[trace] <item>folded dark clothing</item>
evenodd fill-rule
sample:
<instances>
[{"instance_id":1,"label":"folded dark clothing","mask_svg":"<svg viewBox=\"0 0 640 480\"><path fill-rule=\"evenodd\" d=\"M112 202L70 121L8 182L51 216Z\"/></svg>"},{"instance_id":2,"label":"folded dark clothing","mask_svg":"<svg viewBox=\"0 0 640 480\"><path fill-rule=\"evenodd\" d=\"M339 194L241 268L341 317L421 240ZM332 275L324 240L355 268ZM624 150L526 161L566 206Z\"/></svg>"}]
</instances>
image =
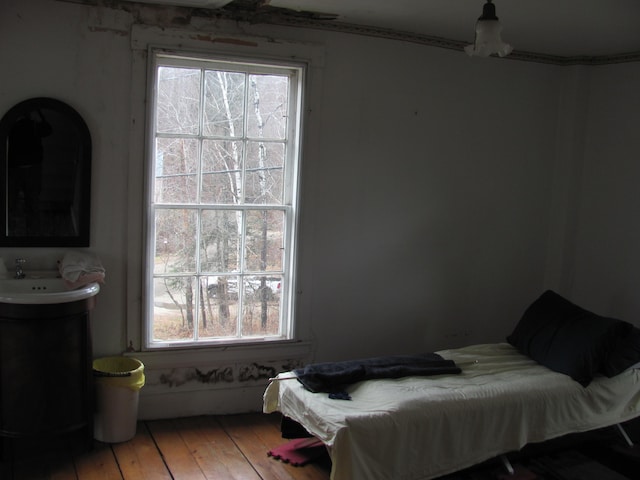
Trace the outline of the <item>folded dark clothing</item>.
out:
<instances>
[{"instance_id":1,"label":"folded dark clothing","mask_svg":"<svg viewBox=\"0 0 640 480\"><path fill-rule=\"evenodd\" d=\"M433 353L414 355L403 355L376 357L367 359L311 364L299 369L293 370L297 377L304 387L312 392L321 392L332 393L342 391L345 386L365 380L387 378L399 378L409 376L426 376L444 374L459 374L462 370L451 360L445 360L440 355Z\"/></svg>"}]
</instances>

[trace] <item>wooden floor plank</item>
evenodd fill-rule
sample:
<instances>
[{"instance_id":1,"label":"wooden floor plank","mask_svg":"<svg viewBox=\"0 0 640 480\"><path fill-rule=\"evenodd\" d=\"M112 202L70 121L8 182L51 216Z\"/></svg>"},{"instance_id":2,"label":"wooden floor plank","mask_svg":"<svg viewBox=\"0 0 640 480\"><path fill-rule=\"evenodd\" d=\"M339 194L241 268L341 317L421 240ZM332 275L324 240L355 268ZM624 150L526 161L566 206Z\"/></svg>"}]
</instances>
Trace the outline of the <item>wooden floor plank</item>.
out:
<instances>
[{"instance_id":1,"label":"wooden floor plank","mask_svg":"<svg viewBox=\"0 0 640 480\"><path fill-rule=\"evenodd\" d=\"M225 418L221 418L220 422L229 436L230 436L259 474L263 480L292 480L296 477L287 471L295 467L276 461L267 456L268 449L278 446L274 444L267 446L260 440L260 436L254 430L248 417L244 415L231 415ZM264 424L259 424L256 428L264 428Z\"/></svg>"},{"instance_id":2,"label":"wooden floor plank","mask_svg":"<svg viewBox=\"0 0 640 480\"><path fill-rule=\"evenodd\" d=\"M49 473L47 478L50 480L76 480L78 479L76 471L74 466L72 462L68 461L57 463L55 462L49 465Z\"/></svg>"},{"instance_id":3,"label":"wooden floor plank","mask_svg":"<svg viewBox=\"0 0 640 480\"><path fill-rule=\"evenodd\" d=\"M231 480L260 480L259 476L254 469L224 430L217 420L211 417L194 417L176 420L174 423L189 450L200 466L207 479L214 480L220 479Z\"/></svg>"},{"instance_id":4,"label":"wooden floor plank","mask_svg":"<svg viewBox=\"0 0 640 480\"><path fill-rule=\"evenodd\" d=\"M282 438L272 419L264 414L249 414L245 415L232 415L219 418L221 424L257 471L263 480L328 480L329 476L328 472L317 468L312 464L302 467L296 467L269 457L266 453L271 449L288 441Z\"/></svg>"},{"instance_id":5,"label":"wooden floor plank","mask_svg":"<svg viewBox=\"0 0 640 480\"><path fill-rule=\"evenodd\" d=\"M288 441L282 438L280 432L280 415L256 414L221 416L208 416L139 422L135 437L126 442L111 444L95 441L93 450L87 451L86 438L82 443L70 438L68 441L45 439L33 443L13 442L9 459L0 463L0 480L7 480L261 480L328 480L330 468L315 463L300 467L294 467L266 456L269 450Z\"/></svg>"},{"instance_id":6,"label":"wooden floor plank","mask_svg":"<svg viewBox=\"0 0 640 480\"><path fill-rule=\"evenodd\" d=\"M112 449L121 472L125 480L171 480L171 476L158 449L145 424L141 421L137 427L136 435L129 441L112 445Z\"/></svg>"},{"instance_id":7,"label":"wooden floor plank","mask_svg":"<svg viewBox=\"0 0 640 480\"><path fill-rule=\"evenodd\" d=\"M174 479L203 480L207 480L196 460L191 454L189 449L176 428L173 420L157 420L148 422L147 423L148 428L163 456L166 464Z\"/></svg>"},{"instance_id":8,"label":"wooden floor plank","mask_svg":"<svg viewBox=\"0 0 640 480\"><path fill-rule=\"evenodd\" d=\"M38 456L36 462L32 459L29 461L21 461L16 463L13 468L13 478L17 480L39 480L43 479L58 480L77 480L77 476L72 458L68 456L64 457L50 455L46 456Z\"/></svg>"},{"instance_id":9,"label":"wooden floor plank","mask_svg":"<svg viewBox=\"0 0 640 480\"><path fill-rule=\"evenodd\" d=\"M277 446L290 441L290 439L283 439L280 427L281 425L281 416L278 414L273 415L261 414L255 414L247 419L257 425L263 425L264 428L255 429L262 441L268 447L267 451ZM291 467L296 479L301 480L328 480L330 475L331 466L329 461L325 462L316 461L300 467Z\"/></svg>"},{"instance_id":10,"label":"wooden floor plank","mask_svg":"<svg viewBox=\"0 0 640 480\"><path fill-rule=\"evenodd\" d=\"M114 455L109 445L98 442L96 442L92 451L78 453L75 459L76 470L79 480L122 480L122 476Z\"/></svg>"},{"instance_id":11,"label":"wooden floor plank","mask_svg":"<svg viewBox=\"0 0 640 480\"><path fill-rule=\"evenodd\" d=\"M39 480L44 478L54 480L78 480L74 464L73 452L75 449L66 437L55 442L50 440L22 439L16 442L10 475L0 477L1 478L11 478L23 480Z\"/></svg>"}]
</instances>

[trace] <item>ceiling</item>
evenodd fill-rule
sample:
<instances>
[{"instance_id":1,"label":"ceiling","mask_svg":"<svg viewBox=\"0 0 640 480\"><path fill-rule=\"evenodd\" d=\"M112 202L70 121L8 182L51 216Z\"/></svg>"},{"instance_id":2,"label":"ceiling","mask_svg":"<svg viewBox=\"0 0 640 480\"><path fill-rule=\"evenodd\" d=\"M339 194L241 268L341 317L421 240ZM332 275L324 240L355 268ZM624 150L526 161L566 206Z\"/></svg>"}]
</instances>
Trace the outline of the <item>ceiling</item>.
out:
<instances>
[{"instance_id":1,"label":"ceiling","mask_svg":"<svg viewBox=\"0 0 640 480\"><path fill-rule=\"evenodd\" d=\"M515 51L565 57L601 57L640 52L640 0L494 0L497 14L503 26L502 39L513 46ZM285 12L292 15L302 15L295 12L313 12L333 15L313 16L315 22L339 26L346 24L365 26L468 43L473 42L475 21L482 12L482 7L486 0L135 0L148 3L206 8L222 12L237 8L247 10ZM313 26L313 22L309 22L307 26Z\"/></svg>"}]
</instances>

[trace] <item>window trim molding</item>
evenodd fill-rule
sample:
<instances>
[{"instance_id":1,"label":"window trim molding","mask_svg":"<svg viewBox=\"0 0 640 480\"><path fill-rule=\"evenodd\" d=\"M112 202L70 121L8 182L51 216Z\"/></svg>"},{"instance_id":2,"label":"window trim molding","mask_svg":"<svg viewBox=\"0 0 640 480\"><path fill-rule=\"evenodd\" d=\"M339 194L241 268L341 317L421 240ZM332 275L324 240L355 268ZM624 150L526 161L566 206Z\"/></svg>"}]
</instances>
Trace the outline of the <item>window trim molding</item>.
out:
<instances>
[{"instance_id":1,"label":"window trim molding","mask_svg":"<svg viewBox=\"0 0 640 480\"><path fill-rule=\"evenodd\" d=\"M299 132L303 129L304 105L303 99L305 74L308 67L306 62L281 61L270 58L264 59L258 55L248 58L244 56L194 53L190 50L177 50L151 46L148 51L149 73L149 94L147 98L147 152L145 157L146 187L144 208L146 217L144 267L145 287L143 293L142 344L141 351L172 350L188 347L197 348L207 345L214 347L240 344L295 340L295 303L290 285L295 284L296 272L293 268L297 251L296 234L299 223L298 207L299 201L299 165L302 160L299 138ZM287 213L284 229L285 255L283 268L287 278L285 289L281 292L282 300L280 314L281 326L279 335L236 337L224 337L207 340L194 339L154 341L149 321L153 315L153 297L155 275L152 270L150 254L155 250L154 219L155 203L153 199L154 172L152 154L155 150L156 133L154 127L156 120L157 73L159 68L166 65L183 66L182 59L186 64L186 68L222 68L226 70L228 65L239 64L239 72L263 72L263 67L281 75L287 70L295 82L290 91L289 117L294 116L296 122L288 122L288 147L284 181L291 183L283 201L282 208L274 207ZM258 204L243 204L227 206L231 210L247 210L274 209ZM282 69L269 67L275 63L282 65ZM204 205L196 205L196 211ZM177 209L186 207L178 204Z\"/></svg>"},{"instance_id":2,"label":"window trim molding","mask_svg":"<svg viewBox=\"0 0 640 480\"><path fill-rule=\"evenodd\" d=\"M306 341L287 340L289 341L277 341L229 345L203 345L197 348L167 349L156 349L125 353L126 356L134 357L144 363L145 367L154 369L190 367L195 365L211 363L213 354L215 354L215 361L219 363L244 361L253 360L258 361L266 359L272 361L285 360L295 358L308 358L312 350L312 342Z\"/></svg>"},{"instance_id":3,"label":"window trim molding","mask_svg":"<svg viewBox=\"0 0 640 480\"><path fill-rule=\"evenodd\" d=\"M131 199L146 200L148 189L148 162L149 143L153 139L148 135L147 114L147 95L152 78L149 54L151 48L197 55L244 59L260 58L267 62L271 60L279 63L306 64L301 81L305 91L297 98L301 105L300 127L296 140L301 159L294 174L299 177L294 194L298 200L298 210L295 215L296 233L292 241L298 242L301 223L300 209L303 201L300 195L302 165L313 149L304 149L309 129L309 114L312 110L309 100L312 89L317 89L321 82L325 51L324 45L311 43L228 33L218 28L218 33L203 35L199 31L155 27L144 25L132 25L131 46L133 55L131 100L132 110L132 125L130 141L131 159L144 158L144 162L130 161L128 194ZM227 345L182 345L172 348L144 348L145 305L144 296L148 280L146 273L146 202L131 208L128 220L129 232L127 272L127 310L125 343L129 352L152 352L158 355L175 354L181 358L197 355L204 350L215 351L228 348L241 352L254 351L268 345L269 349L297 350L301 343L313 337L309 299L301 297L303 277L298 270L301 248L292 259L291 271L295 273L296 283L289 284L292 294L288 297L295 316L290 325L292 340L277 339L254 342L249 340ZM307 345L307 352L313 348Z\"/></svg>"}]
</instances>

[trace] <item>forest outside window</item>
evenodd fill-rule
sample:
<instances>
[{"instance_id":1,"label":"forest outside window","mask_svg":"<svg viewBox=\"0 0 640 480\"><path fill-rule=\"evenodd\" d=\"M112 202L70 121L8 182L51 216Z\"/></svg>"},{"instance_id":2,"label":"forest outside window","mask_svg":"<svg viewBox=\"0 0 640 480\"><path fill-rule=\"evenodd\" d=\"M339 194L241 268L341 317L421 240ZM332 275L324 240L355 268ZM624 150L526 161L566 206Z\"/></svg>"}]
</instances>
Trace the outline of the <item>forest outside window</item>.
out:
<instances>
[{"instance_id":1,"label":"forest outside window","mask_svg":"<svg viewBox=\"0 0 640 480\"><path fill-rule=\"evenodd\" d=\"M153 58L150 122L151 129L147 251L147 270L146 347L151 348L291 339L293 335L293 304L300 118L304 67L300 65L237 59L214 59L154 51Z\"/></svg>"}]
</instances>

